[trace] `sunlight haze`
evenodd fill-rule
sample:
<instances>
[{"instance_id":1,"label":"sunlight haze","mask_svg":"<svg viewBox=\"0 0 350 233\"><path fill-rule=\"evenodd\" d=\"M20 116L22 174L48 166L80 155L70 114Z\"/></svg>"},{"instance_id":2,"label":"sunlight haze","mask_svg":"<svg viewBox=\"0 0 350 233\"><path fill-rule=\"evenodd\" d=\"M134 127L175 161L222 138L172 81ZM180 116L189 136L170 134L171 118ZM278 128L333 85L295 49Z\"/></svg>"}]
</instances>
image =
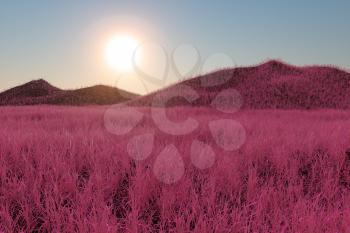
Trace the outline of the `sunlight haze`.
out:
<instances>
[{"instance_id":1,"label":"sunlight haze","mask_svg":"<svg viewBox=\"0 0 350 233\"><path fill-rule=\"evenodd\" d=\"M0 8L0 74L1 80L0 91L41 77L59 88L71 89L100 84L112 85L138 93L146 93L163 87L194 75L229 66L237 66L254 65L270 59L281 59L294 65L325 64L332 64L346 69L350 69L350 33L348 29L350 18L348 11L350 5L348 1L320 1L316 3L300 1L243 1L216 2L206 1L201 6L200 1L94 1L90 0L82 2L62 1L23 1L16 0L3 2ZM136 72L130 60L131 53L136 43L145 44L149 52L142 55L144 61L137 68L142 67L141 72ZM191 46L190 50L178 54L177 62L171 56L175 50L184 44ZM139 81L148 75L161 82L146 82L147 91ZM130 39L118 44L111 40L121 34ZM182 72L186 77L178 76ZM208 65L207 57L211 59Z\"/></svg>"}]
</instances>

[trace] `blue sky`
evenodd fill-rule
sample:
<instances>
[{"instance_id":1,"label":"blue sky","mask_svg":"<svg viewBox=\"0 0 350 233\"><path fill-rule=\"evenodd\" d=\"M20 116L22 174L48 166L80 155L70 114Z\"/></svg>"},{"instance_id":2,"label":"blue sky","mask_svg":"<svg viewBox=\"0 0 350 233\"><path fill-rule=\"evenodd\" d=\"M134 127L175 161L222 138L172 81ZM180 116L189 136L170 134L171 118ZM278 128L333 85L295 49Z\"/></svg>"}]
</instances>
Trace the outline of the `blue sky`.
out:
<instances>
[{"instance_id":1,"label":"blue sky","mask_svg":"<svg viewBox=\"0 0 350 233\"><path fill-rule=\"evenodd\" d=\"M350 70L350 2L337 0L331 1L284 1L261 0L235 1L195 1L191 0L169 1L118 1L87 0L83 1L53 0L41 1L37 0L27 1L12 0L0 3L0 75L1 81L0 90L34 79L42 77L58 87L67 88L75 88L97 84L115 84L116 75L103 62L103 47L110 35L124 31L131 31L150 41L155 41L165 47L169 52L182 43L191 44L198 48L203 58L215 53L224 53L231 57L237 65L253 65L268 59L280 59L296 65L321 64L333 64ZM128 80L129 86L125 88L132 90L133 82Z\"/></svg>"}]
</instances>

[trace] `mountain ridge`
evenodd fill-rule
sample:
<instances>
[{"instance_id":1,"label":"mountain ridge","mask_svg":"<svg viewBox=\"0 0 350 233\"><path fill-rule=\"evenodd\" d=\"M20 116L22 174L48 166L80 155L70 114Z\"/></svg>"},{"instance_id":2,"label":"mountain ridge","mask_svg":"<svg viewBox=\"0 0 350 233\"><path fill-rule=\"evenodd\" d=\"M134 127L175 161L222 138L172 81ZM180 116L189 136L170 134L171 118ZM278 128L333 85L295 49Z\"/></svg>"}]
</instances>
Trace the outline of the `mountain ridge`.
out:
<instances>
[{"instance_id":1,"label":"mountain ridge","mask_svg":"<svg viewBox=\"0 0 350 233\"><path fill-rule=\"evenodd\" d=\"M41 104L64 105L105 105L123 102L137 97L138 95L117 88L104 85L99 85L71 90L65 90L55 87L45 80L41 79L33 80L24 84L6 90L0 94L0 105L37 105Z\"/></svg>"},{"instance_id":2,"label":"mountain ridge","mask_svg":"<svg viewBox=\"0 0 350 233\"><path fill-rule=\"evenodd\" d=\"M154 99L158 95L168 96L170 92L181 93L183 86L188 86L198 94L198 98L190 103L183 98L172 98L165 106L209 106L219 93L233 89L238 91L242 97L243 102L242 109L314 109L325 108L350 109L350 73L337 67L331 66L294 66L279 60L270 60L255 66L229 68L216 71L189 79L144 96L140 96L110 86L100 85L72 90L63 90L53 86L43 79L35 80L0 93L0 105L32 105L41 104L64 105L107 105L125 102L131 106L156 106Z\"/></svg>"},{"instance_id":3,"label":"mountain ridge","mask_svg":"<svg viewBox=\"0 0 350 233\"><path fill-rule=\"evenodd\" d=\"M255 66L241 67L219 70L214 72L189 79L146 96L141 97L129 102L130 105L138 105L147 106L156 105L154 99L157 95L166 95L166 92L176 92L180 93L183 85L190 87L198 93L199 97L194 102L190 103L183 98L175 98L168 102L166 106L184 105L201 106L208 106L220 92L229 89L235 89L241 94L243 101L242 109L314 109L325 108L350 109L350 73L347 72L337 67L329 66L293 66L278 60L270 60ZM221 83L217 80L225 80Z\"/></svg>"}]
</instances>

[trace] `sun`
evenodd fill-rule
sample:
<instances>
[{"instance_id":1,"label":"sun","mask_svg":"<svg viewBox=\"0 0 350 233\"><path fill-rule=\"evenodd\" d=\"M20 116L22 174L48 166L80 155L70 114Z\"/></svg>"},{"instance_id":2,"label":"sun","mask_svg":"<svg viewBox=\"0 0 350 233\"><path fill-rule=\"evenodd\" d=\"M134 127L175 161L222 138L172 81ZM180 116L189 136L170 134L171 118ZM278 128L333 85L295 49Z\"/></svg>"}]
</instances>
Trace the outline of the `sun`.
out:
<instances>
[{"instance_id":1,"label":"sun","mask_svg":"<svg viewBox=\"0 0 350 233\"><path fill-rule=\"evenodd\" d=\"M113 69L119 72L127 72L133 70L133 66L134 62L133 63L134 55L139 45L139 43L137 39L131 36L127 35L118 35L111 38L107 44L105 51L105 58L108 65Z\"/></svg>"}]
</instances>

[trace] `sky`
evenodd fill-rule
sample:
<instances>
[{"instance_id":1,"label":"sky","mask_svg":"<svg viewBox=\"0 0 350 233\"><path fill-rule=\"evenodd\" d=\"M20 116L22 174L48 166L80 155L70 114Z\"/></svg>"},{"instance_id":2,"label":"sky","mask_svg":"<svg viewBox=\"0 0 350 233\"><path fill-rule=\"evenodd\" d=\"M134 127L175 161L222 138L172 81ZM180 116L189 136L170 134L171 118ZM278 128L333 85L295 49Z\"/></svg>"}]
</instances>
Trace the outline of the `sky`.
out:
<instances>
[{"instance_id":1,"label":"sky","mask_svg":"<svg viewBox=\"0 0 350 233\"><path fill-rule=\"evenodd\" d=\"M166 0L122 1L87 0L81 1L62 0L58 1L50 0L43 1L35 0L28 1L12 0L0 2L0 91L41 77L59 88L71 89L100 84L112 85L135 92L144 93L178 81L180 73L188 77L200 73L208 72L212 69L230 66L245 66L258 64L269 59L279 59L295 65L308 65L319 64L334 65L350 70L350 2L345 0L323 1L250 0L242 1L179 0L175 1ZM122 73L111 69L105 60L104 52L109 40L119 34L131 35L148 47L142 55L145 62L139 67L142 72ZM148 82L145 74L166 80L160 83ZM140 79L149 83L147 88L140 84ZM192 65L197 68L192 73L188 72Z\"/></svg>"}]
</instances>

